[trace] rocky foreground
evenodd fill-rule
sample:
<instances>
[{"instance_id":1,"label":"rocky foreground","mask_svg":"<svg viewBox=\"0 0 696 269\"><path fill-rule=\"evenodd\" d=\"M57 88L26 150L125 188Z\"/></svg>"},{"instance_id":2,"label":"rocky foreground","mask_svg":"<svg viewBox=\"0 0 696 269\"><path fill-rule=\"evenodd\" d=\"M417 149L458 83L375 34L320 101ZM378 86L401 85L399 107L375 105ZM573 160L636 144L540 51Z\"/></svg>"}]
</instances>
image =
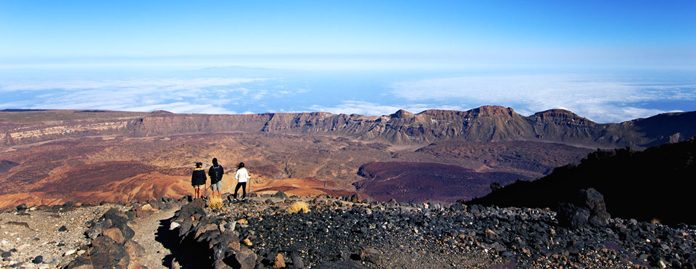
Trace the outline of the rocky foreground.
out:
<instances>
[{"instance_id":1,"label":"rocky foreground","mask_svg":"<svg viewBox=\"0 0 696 269\"><path fill-rule=\"evenodd\" d=\"M280 198L258 198L240 202L233 202L221 210L206 209L203 202L194 202L184 206L168 223L169 237L181 243L175 251L175 262L183 266L224 268L228 266L239 268L495 268L644 268L651 267L696 268L696 231L693 226L671 227L632 220L612 219L605 215L595 215L594 209L575 211L589 213L583 222L581 214L572 216L560 226L554 211L535 209L468 206L457 203L447 207L436 203L413 204L353 202L328 198L319 198L307 201L296 198Z\"/></svg>"},{"instance_id":2,"label":"rocky foreground","mask_svg":"<svg viewBox=\"0 0 696 269\"><path fill-rule=\"evenodd\" d=\"M0 213L0 268L26 267L47 268L65 267L76 255L86 253L89 241L85 234L88 229L86 223L102 215L115 205L80 207L66 205L64 206L52 206L32 207L20 206L15 210L8 212Z\"/></svg>"},{"instance_id":3,"label":"rocky foreground","mask_svg":"<svg viewBox=\"0 0 696 269\"><path fill-rule=\"evenodd\" d=\"M569 205L558 213L545 209L483 207L478 205L425 203L409 204L393 202L383 203L360 201L355 198L297 198L279 193L273 196L256 197L241 201L226 201L221 209L208 208L204 199L189 202L184 199L152 201L144 204L87 206L70 207L64 210L59 207L25 208L0 214L0 224L3 228L1 251L3 268L132 268L237 268L696 268L696 227L687 225L669 226L609 217L602 209L601 200L588 200L585 205ZM172 211L179 208L172 218L154 219L159 228L154 234L160 247L137 242L143 232L153 232L142 228L143 222L156 211L168 209ZM168 250L153 252L156 247Z\"/></svg>"}]
</instances>

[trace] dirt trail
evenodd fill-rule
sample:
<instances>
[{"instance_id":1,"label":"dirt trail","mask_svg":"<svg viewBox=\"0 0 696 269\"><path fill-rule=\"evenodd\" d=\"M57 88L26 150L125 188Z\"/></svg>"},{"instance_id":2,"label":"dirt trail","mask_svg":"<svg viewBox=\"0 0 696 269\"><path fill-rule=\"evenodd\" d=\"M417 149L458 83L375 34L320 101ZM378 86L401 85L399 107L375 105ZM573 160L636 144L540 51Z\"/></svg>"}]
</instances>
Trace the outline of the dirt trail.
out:
<instances>
[{"instance_id":1,"label":"dirt trail","mask_svg":"<svg viewBox=\"0 0 696 269\"><path fill-rule=\"evenodd\" d=\"M133 240L141 245L146 250L143 256L139 258L140 262L149 269L160 268L168 268L162 264L165 257L170 254L170 250L164 247L161 243L156 240L157 235L157 231L160 225L160 220L171 218L178 209L178 207L160 210L147 217L139 218L134 221L131 226L135 233Z\"/></svg>"}]
</instances>

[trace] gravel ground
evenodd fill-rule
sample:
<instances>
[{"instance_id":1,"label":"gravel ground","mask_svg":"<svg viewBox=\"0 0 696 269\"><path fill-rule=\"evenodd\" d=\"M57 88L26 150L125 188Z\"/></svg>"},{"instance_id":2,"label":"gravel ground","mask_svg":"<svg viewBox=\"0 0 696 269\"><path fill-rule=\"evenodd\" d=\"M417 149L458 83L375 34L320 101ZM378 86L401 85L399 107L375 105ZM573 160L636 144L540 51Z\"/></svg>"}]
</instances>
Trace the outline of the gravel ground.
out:
<instances>
[{"instance_id":1,"label":"gravel ground","mask_svg":"<svg viewBox=\"0 0 696 269\"><path fill-rule=\"evenodd\" d=\"M54 268L63 266L84 250L89 242L85 237L84 233L87 229L86 223L91 220L101 215L114 205L104 206L89 206L79 207L69 206L35 207L22 210L13 210L9 212L0 213L0 253L2 257L0 268Z\"/></svg>"}]
</instances>

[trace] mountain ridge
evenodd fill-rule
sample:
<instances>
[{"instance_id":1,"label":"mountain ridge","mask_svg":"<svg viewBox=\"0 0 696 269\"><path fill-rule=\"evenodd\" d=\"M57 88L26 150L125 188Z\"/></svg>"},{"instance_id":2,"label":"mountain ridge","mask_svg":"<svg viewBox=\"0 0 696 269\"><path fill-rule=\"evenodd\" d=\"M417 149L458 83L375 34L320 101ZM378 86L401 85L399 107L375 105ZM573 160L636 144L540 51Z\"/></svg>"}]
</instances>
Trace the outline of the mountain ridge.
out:
<instances>
[{"instance_id":1,"label":"mountain ridge","mask_svg":"<svg viewBox=\"0 0 696 269\"><path fill-rule=\"evenodd\" d=\"M398 144L422 144L455 139L483 142L506 141L532 141L564 143L593 148L637 147L643 148L669 142L683 141L689 137L696 135L696 128L683 123L696 122L696 112L673 112L616 123L596 123L567 110L551 109L524 116L507 107L497 106L483 106L465 111L429 109L415 114L402 109L390 115L368 116L353 114L334 114L325 112L273 113L249 114L179 114L157 111L150 113L100 111L101 120L69 120L55 121L51 124L17 126L3 118L8 114L30 114L53 113L57 111L0 112L0 140L7 146L39 142L62 136L70 137L93 134L100 135L112 134L138 137L159 136L186 133L202 133L209 134L231 132L338 135L363 140L372 140ZM58 112L66 115L86 112L65 110Z\"/></svg>"},{"instance_id":2,"label":"mountain ridge","mask_svg":"<svg viewBox=\"0 0 696 269\"><path fill-rule=\"evenodd\" d=\"M297 194L321 194L358 193L386 200L392 187L403 189L398 198L409 201L470 199L484 195L489 191L488 182L504 185L515 179L530 180L544 176L556 167L579 161L595 148L644 147L683 140L696 134L696 112L668 114L614 124L597 124L565 110L546 110L527 117L519 114L512 109L499 106L485 106L468 111L428 110L416 114L403 110L390 115L372 116L337 114L323 112L235 115L174 114L160 111L150 113L85 110L77 111L56 110L44 111L0 112L0 151L4 162L0 169L0 207L20 204L53 204L68 201L90 202L96 199L115 201L142 200L165 196L176 197L190 192L190 170L193 162L209 160L216 156L227 168L241 161L250 166L258 178L255 186L264 191L282 190ZM369 163L383 163L370 166L376 180L357 175L358 168ZM427 176L432 191L423 192L412 186ZM460 193L445 195L451 184L465 186ZM466 188L466 178L480 180L476 188ZM395 171L409 172L384 182ZM422 174L423 169L433 173Z\"/></svg>"}]
</instances>

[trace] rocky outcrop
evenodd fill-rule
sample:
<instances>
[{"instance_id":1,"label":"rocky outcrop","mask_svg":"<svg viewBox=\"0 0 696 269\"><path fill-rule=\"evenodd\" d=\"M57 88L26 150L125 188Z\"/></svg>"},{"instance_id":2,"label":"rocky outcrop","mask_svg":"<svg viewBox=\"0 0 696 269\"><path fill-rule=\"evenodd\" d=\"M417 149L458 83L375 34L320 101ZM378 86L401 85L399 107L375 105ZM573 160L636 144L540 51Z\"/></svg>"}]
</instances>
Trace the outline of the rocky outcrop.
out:
<instances>
[{"instance_id":1,"label":"rocky outcrop","mask_svg":"<svg viewBox=\"0 0 696 269\"><path fill-rule=\"evenodd\" d=\"M204 252L193 254L199 261L204 257L210 257L205 264L197 264L197 268L346 268L420 268L469 267L486 268L502 264L507 268L628 268L665 265L677 268L694 268L696 262L694 232L691 226L672 227L631 220L605 218L601 226L588 225L580 229L567 229L555 213L547 209L503 208L474 205L468 208L462 204L371 202L319 198L301 201L297 198L275 199L268 196L226 204L227 210L211 210L204 207L204 202L195 202L182 208L169 225L178 240L190 252L198 248ZM586 189L577 205L589 210L591 217L602 215L601 194ZM298 202L304 202L311 209L305 213L292 212L291 207ZM193 266L184 262L182 266Z\"/></svg>"},{"instance_id":2,"label":"rocky outcrop","mask_svg":"<svg viewBox=\"0 0 696 269\"><path fill-rule=\"evenodd\" d=\"M135 233L132 228L128 225L129 217L125 213L115 208L111 208L102 217L92 222L90 229L86 232L86 236L92 240L88 251L84 254L77 257L65 268L78 268L82 269L93 268L143 268L138 259L144 254L144 248L132 239Z\"/></svg>"},{"instance_id":3,"label":"rocky outcrop","mask_svg":"<svg viewBox=\"0 0 696 269\"><path fill-rule=\"evenodd\" d=\"M193 249L199 249L202 255L197 260L181 258L178 262L185 266L190 266L201 267L253 269L256 264L257 256L248 246L243 244L239 232L235 231L236 222L228 222L222 219L208 216L204 208L206 203L202 200L195 200L181 208L169 222L170 232L176 235L178 243L173 250L174 253L190 252Z\"/></svg>"}]
</instances>

